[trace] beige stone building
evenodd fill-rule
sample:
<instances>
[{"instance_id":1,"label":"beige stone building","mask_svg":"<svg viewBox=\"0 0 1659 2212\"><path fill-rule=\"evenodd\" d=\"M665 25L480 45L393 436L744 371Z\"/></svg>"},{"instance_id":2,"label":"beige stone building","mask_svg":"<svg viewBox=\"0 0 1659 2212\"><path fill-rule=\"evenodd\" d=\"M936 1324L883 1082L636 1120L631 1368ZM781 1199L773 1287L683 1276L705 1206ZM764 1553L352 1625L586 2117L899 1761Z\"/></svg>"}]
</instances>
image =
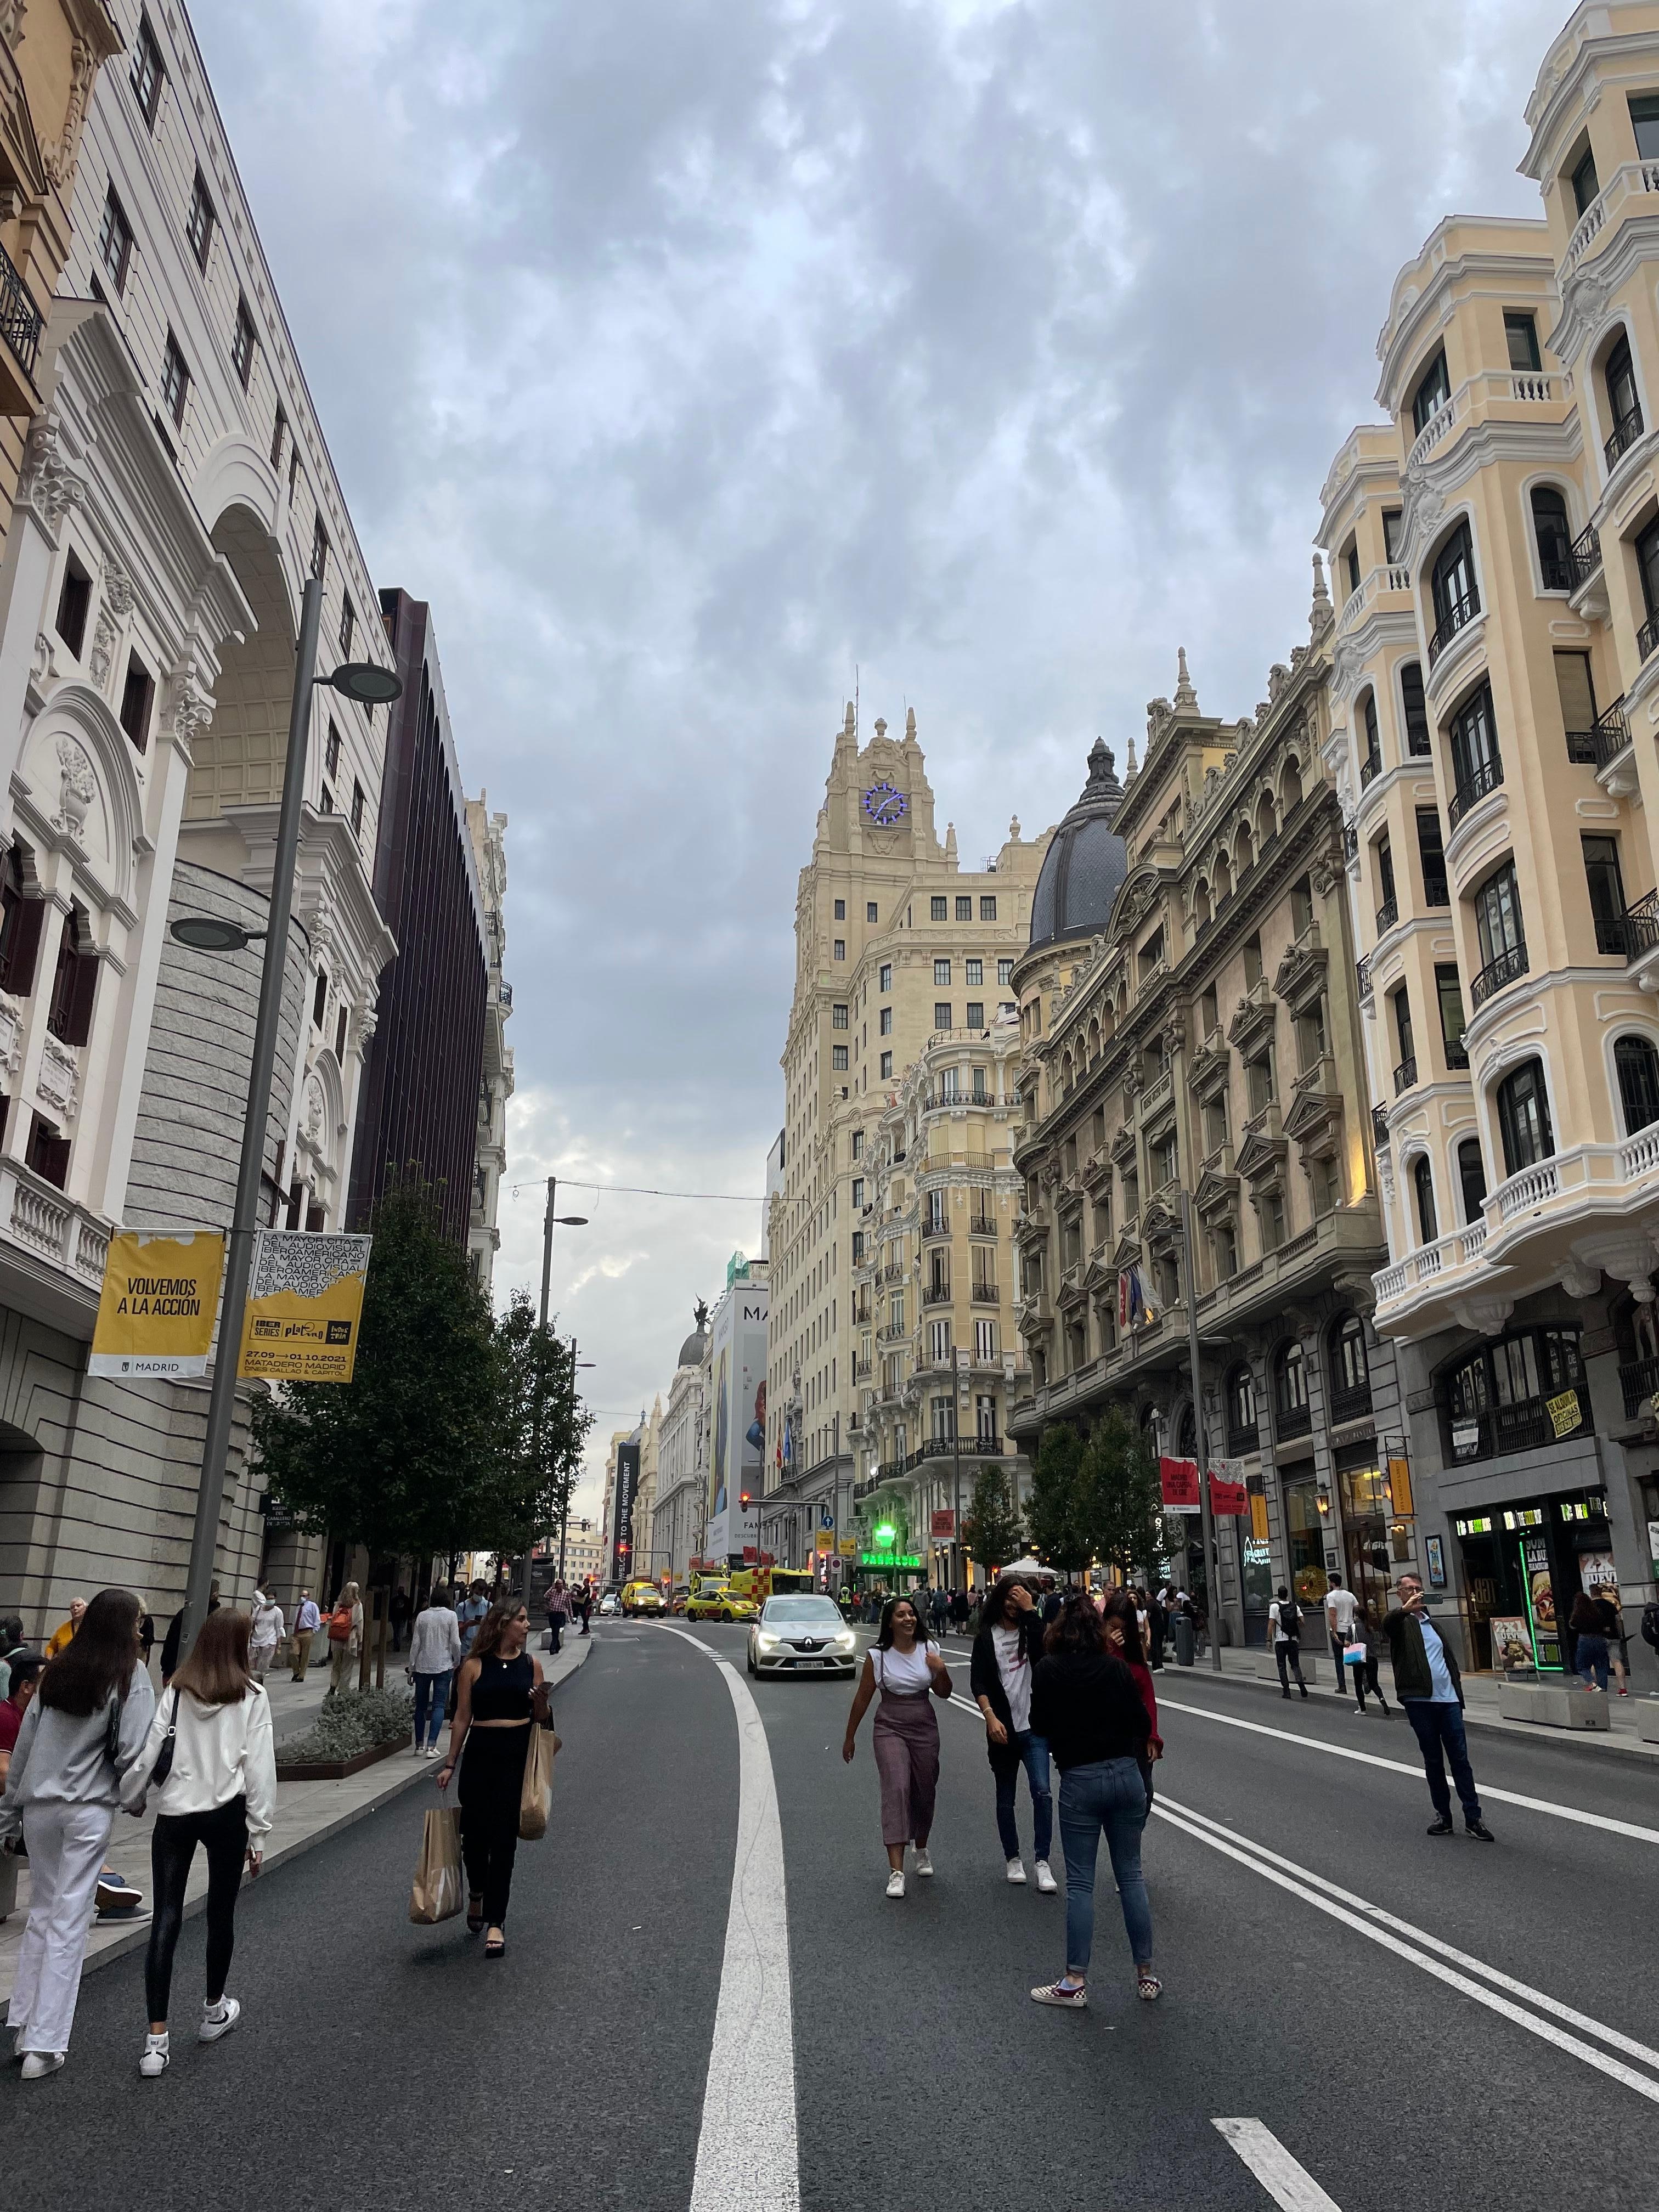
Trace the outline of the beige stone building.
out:
<instances>
[{"instance_id":1,"label":"beige stone building","mask_svg":"<svg viewBox=\"0 0 1659 2212\"><path fill-rule=\"evenodd\" d=\"M469 1251L474 1274L489 1289L500 1243L498 1217L501 1182L506 1170L507 1108L514 1087L514 1054L504 1033L513 1009L513 985L505 978L506 814L489 811L486 794L465 802L466 820L482 896L488 981L482 1082L477 1112L477 1152L469 1226Z\"/></svg>"},{"instance_id":2,"label":"beige stone building","mask_svg":"<svg viewBox=\"0 0 1659 2212\"><path fill-rule=\"evenodd\" d=\"M975 871L961 866L953 827L940 842L913 712L899 740L881 720L862 748L850 704L836 745L808 864L800 873L796 914L797 975L782 1062L787 1094L780 1187L773 1196L768 1234L770 1279L765 1461L767 1544L782 1559L804 1550L827 1510L836 1529L848 1528L863 1450L854 1288L855 1257L872 1232L865 1208L873 1204L867 1148L917 1057L935 1036L965 1043L985 1036L1012 1000L1012 967L1028 935L1030 899L1044 845L1021 840L1017 821L1000 852Z\"/></svg>"}]
</instances>

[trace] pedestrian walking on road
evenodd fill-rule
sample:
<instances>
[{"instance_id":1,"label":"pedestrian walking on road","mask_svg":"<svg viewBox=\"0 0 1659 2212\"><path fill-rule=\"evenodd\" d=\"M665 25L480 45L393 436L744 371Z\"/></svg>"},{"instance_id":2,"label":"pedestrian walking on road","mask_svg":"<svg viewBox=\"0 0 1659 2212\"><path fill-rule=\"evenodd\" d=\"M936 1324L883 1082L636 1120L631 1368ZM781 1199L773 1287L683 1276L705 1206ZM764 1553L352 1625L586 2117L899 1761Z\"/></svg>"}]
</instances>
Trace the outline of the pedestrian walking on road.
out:
<instances>
[{"instance_id":1,"label":"pedestrian walking on road","mask_svg":"<svg viewBox=\"0 0 1659 2212\"><path fill-rule=\"evenodd\" d=\"M1032 1728L1047 1740L1060 1776L1058 1814L1066 1869L1065 1972L1055 1982L1032 1989L1034 2001L1066 2008L1085 2009L1094 1923L1094 1882L1100 1834L1105 1833L1142 2000L1156 2000L1163 1987L1152 1969L1152 1929L1140 1860L1141 1836L1149 1814L1140 1762L1152 1735L1147 1711L1128 1666L1110 1650L1107 1626L1085 1591L1070 1595L1046 1637L1044 1656L1035 1671L1032 1702Z\"/></svg>"},{"instance_id":2,"label":"pedestrian walking on road","mask_svg":"<svg viewBox=\"0 0 1659 2212\"><path fill-rule=\"evenodd\" d=\"M1397 1696L1417 1735L1437 1818L1427 1832L1431 1837L1452 1833L1453 1825L1445 1766L1448 1759L1464 1814L1467 1833L1480 1841L1495 1840L1484 1821L1468 1751L1460 1671L1455 1656L1428 1617L1427 1602L1419 1577L1407 1572L1396 1581L1399 1605L1387 1615L1382 1630L1389 1645Z\"/></svg>"},{"instance_id":3,"label":"pedestrian walking on road","mask_svg":"<svg viewBox=\"0 0 1659 2212\"><path fill-rule=\"evenodd\" d=\"M209 1882L206 1907L206 1991L197 2039L209 2044L230 2033L240 2022L242 2007L225 1990L234 1946L234 1916L244 1863L251 1877L258 1878L275 1813L276 1782L270 1708L264 1684L252 1672L252 1621L238 1610L224 1608L208 1620L158 1707L139 1757L123 1780L123 1802L139 1806L152 1784L158 1787L151 1849L155 1910L144 1966L149 2027L138 2066L141 2076L156 2078L170 2065L168 2017L173 1967L189 1875L198 1843L205 1850Z\"/></svg>"},{"instance_id":4,"label":"pedestrian walking on road","mask_svg":"<svg viewBox=\"0 0 1659 2212\"><path fill-rule=\"evenodd\" d=\"M927 1635L915 1599L897 1595L886 1601L875 1641L867 1653L848 1717L842 1749L843 1761L853 1761L858 1726L878 1690L881 1697L872 1727L872 1750L879 1777L882 1826L890 1868L885 1894L895 1899L905 1894L904 1853L907 1844L915 1844L915 1873L927 1879L935 1872L927 1847L934 1813L939 1764L939 1733L930 1698L949 1699L952 1686L942 1655Z\"/></svg>"},{"instance_id":5,"label":"pedestrian walking on road","mask_svg":"<svg viewBox=\"0 0 1659 2212\"><path fill-rule=\"evenodd\" d=\"M1353 1625L1350 1633L1350 1647L1364 1646L1364 1659L1350 1661L1358 1713L1366 1711L1365 1698L1368 1688L1385 1717L1390 1711L1381 1688L1378 1666L1381 1652L1379 1632L1365 1607L1357 1604Z\"/></svg>"},{"instance_id":6,"label":"pedestrian walking on road","mask_svg":"<svg viewBox=\"0 0 1659 2212\"><path fill-rule=\"evenodd\" d=\"M943 1585L935 1585L929 1593L928 1604L933 1632L935 1640L941 1640L947 1626L948 1595Z\"/></svg>"},{"instance_id":7,"label":"pedestrian walking on road","mask_svg":"<svg viewBox=\"0 0 1659 2212\"><path fill-rule=\"evenodd\" d=\"M995 1782L995 1815L1010 1884L1024 1885L1027 1878L1020 1852L1015 1808L1018 1775L1024 1771L1032 1804L1036 1887L1041 1894L1056 1893L1059 1887L1051 1871L1053 1807L1048 1746L1030 1727L1031 1678L1043 1649L1043 1629L1030 1588L1018 1577L1004 1577L994 1586L987 1602L970 1657L970 1690L986 1721L988 1756Z\"/></svg>"},{"instance_id":8,"label":"pedestrian walking on road","mask_svg":"<svg viewBox=\"0 0 1659 2212\"><path fill-rule=\"evenodd\" d=\"M580 1619L580 1634L583 1637L590 1636L590 1622L592 1603L592 1594L591 1586L585 1579L579 1590L578 1605Z\"/></svg>"},{"instance_id":9,"label":"pedestrian walking on road","mask_svg":"<svg viewBox=\"0 0 1659 2212\"><path fill-rule=\"evenodd\" d=\"M137 1598L125 1590L106 1589L87 1605L73 1642L45 1671L20 1729L0 1803L0 1837L21 1832L29 1858L31 1902L8 2012L25 2079L38 2079L62 2067L67 2051L95 1895L124 1773L142 1749L155 1710L155 1692L139 1658Z\"/></svg>"},{"instance_id":10,"label":"pedestrian walking on road","mask_svg":"<svg viewBox=\"0 0 1659 2212\"><path fill-rule=\"evenodd\" d=\"M351 1580L341 1589L329 1619L328 1637L331 1674L329 1696L338 1696L347 1686L348 1673L361 1653L364 1620L359 1585Z\"/></svg>"},{"instance_id":11,"label":"pedestrian walking on road","mask_svg":"<svg viewBox=\"0 0 1659 2212\"><path fill-rule=\"evenodd\" d=\"M456 1607L464 1656L470 1656L474 1638L490 1607L485 1583L481 1578L471 1583L469 1593Z\"/></svg>"},{"instance_id":12,"label":"pedestrian walking on road","mask_svg":"<svg viewBox=\"0 0 1659 2212\"><path fill-rule=\"evenodd\" d=\"M308 1669L313 1638L321 1624L320 1610L307 1589L302 1588L299 1594L290 1642L293 1664L292 1680L297 1683L304 1683Z\"/></svg>"},{"instance_id":13,"label":"pedestrian walking on road","mask_svg":"<svg viewBox=\"0 0 1659 2212\"><path fill-rule=\"evenodd\" d=\"M1283 1696L1287 1699L1291 1696L1289 1683L1292 1674L1304 1700L1309 1696L1300 1664L1301 1613L1286 1584L1279 1583L1274 1602L1269 1607L1275 1659Z\"/></svg>"},{"instance_id":14,"label":"pedestrian walking on road","mask_svg":"<svg viewBox=\"0 0 1659 2212\"><path fill-rule=\"evenodd\" d=\"M1149 1813L1154 1796L1153 1766L1164 1753L1158 1725L1156 1692L1149 1665L1138 1655L1135 1646L1136 1626L1133 1605L1125 1592L1119 1590L1108 1594L1100 1610L1109 1648L1128 1668L1146 1711L1150 1731L1146 1748L1139 1759Z\"/></svg>"},{"instance_id":15,"label":"pedestrian walking on road","mask_svg":"<svg viewBox=\"0 0 1659 2212\"><path fill-rule=\"evenodd\" d=\"M251 1620L250 1670L254 1679L262 1682L275 1657L278 1643L286 1632L283 1610L262 1587L256 1587Z\"/></svg>"},{"instance_id":16,"label":"pedestrian walking on road","mask_svg":"<svg viewBox=\"0 0 1659 2212\"><path fill-rule=\"evenodd\" d=\"M10 1660L27 1650L24 1642L23 1624L21 1616L0 1614L0 1701L9 1694L9 1671Z\"/></svg>"},{"instance_id":17,"label":"pedestrian walking on road","mask_svg":"<svg viewBox=\"0 0 1659 2212\"><path fill-rule=\"evenodd\" d=\"M1354 1594L1344 1587L1340 1573L1330 1573L1324 1609L1335 1674L1336 1695L1346 1696L1346 1680L1345 1673L1345 1647L1348 1644L1358 1607Z\"/></svg>"},{"instance_id":18,"label":"pedestrian walking on road","mask_svg":"<svg viewBox=\"0 0 1659 2212\"><path fill-rule=\"evenodd\" d=\"M546 1593L545 1607L550 1641L550 1650L556 1656L559 1651L562 1636L568 1616L568 1598L565 1585L562 1580L556 1578Z\"/></svg>"},{"instance_id":19,"label":"pedestrian walking on road","mask_svg":"<svg viewBox=\"0 0 1659 2212\"><path fill-rule=\"evenodd\" d=\"M1607 1692L1611 1655L1603 1616L1591 1594L1582 1591L1574 1598L1567 1623L1574 1636L1573 1665L1586 1691Z\"/></svg>"},{"instance_id":20,"label":"pedestrian walking on road","mask_svg":"<svg viewBox=\"0 0 1659 2212\"><path fill-rule=\"evenodd\" d=\"M1165 1603L1166 1589L1152 1594L1147 1601L1149 1644L1148 1666L1152 1671L1160 1671L1164 1665L1164 1648L1168 1632L1169 1615Z\"/></svg>"},{"instance_id":21,"label":"pedestrian walking on road","mask_svg":"<svg viewBox=\"0 0 1659 2212\"><path fill-rule=\"evenodd\" d=\"M964 1589L953 1589L950 1597L950 1617L952 1628L959 1634L965 1629L969 1610L969 1597Z\"/></svg>"},{"instance_id":22,"label":"pedestrian walking on road","mask_svg":"<svg viewBox=\"0 0 1659 2212\"><path fill-rule=\"evenodd\" d=\"M410 1621L412 1610L411 1602L407 1589L400 1583L396 1589L390 1603L389 1616L392 1631L392 1650L398 1653L402 1648L404 1638Z\"/></svg>"},{"instance_id":23,"label":"pedestrian walking on road","mask_svg":"<svg viewBox=\"0 0 1659 2212\"><path fill-rule=\"evenodd\" d=\"M505 1953L504 1929L519 1833L520 1808L531 1724L547 1719L547 1691L540 1662L526 1650L531 1626L525 1602L509 1598L489 1608L477 1629L472 1649L460 1668L448 1753L436 1777L440 1790L446 1790L459 1761L463 1856L468 1881L467 1926L471 1934L485 1929L485 1958L500 1959Z\"/></svg>"},{"instance_id":24,"label":"pedestrian walking on road","mask_svg":"<svg viewBox=\"0 0 1659 2212\"><path fill-rule=\"evenodd\" d=\"M451 1606L448 1587L440 1584L433 1589L428 1602L416 1617L411 1636L410 1662L415 1692L412 1753L417 1757L434 1758L446 1712L453 1674L463 1657L457 1616Z\"/></svg>"},{"instance_id":25,"label":"pedestrian walking on road","mask_svg":"<svg viewBox=\"0 0 1659 2212\"><path fill-rule=\"evenodd\" d=\"M1592 1594L1604 1635L1607 1638L1610 1665L1620 1697L1627 1697L1627 1637L1616 1586L1605 1584L1598 1586Z\"/></svg>"}]
</instances>

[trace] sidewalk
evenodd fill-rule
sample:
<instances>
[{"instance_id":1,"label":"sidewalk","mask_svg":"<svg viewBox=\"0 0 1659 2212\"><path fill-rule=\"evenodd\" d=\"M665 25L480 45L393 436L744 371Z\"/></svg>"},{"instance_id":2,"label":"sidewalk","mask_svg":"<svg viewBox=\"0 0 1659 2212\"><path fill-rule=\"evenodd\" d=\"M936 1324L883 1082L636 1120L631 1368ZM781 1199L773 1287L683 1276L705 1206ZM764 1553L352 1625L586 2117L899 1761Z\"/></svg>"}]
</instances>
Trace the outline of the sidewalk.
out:
<instances>
[{"instance_id":1,"label":"sidewalk","mask_svg":"<svg viewBox=\"0 0 1659 2212\"><path fill-rule=\"evenodd\" d=\"M421 1783L430 1784L435 1765L401 1750L342 1781L282 1782L260 1878ZM326 1667L319 1681L314 1672L301 1688L288 1676L269 1681L277 1741L308 1727L327 1686ZM118 1811L109 1847L109 1862L148 1893L149 1887L149 1839L155 1816L153 1810L137 1821ZM84 1971L89 1971L147 1944L149 1918L147 1909L137 1919L94 1923L87 1949ZM19 1869L16 1906L0 1925L0 2002L9 2001L27 1912L29 1880L26 1864ZM591 1639L568 1640L556 1658L538 1652L549 1685L555 1689L582 1665L593 1647ZM205 1854L198 1852L187 1887L184 1911L187 1918L204 1908L207 1885ZM388 1655L387 1686L402 1681L402 1655L394 1677Z\"/></svg>"},{"instance_id":2,"label":"sidewalk","mask_svg":"<svg viewBox=\"0 0 1659 2212\"><path fill-rule=\"evenodd\" d=\"M1610 1728L1607 1732L1571 1729L1504 1718L1499 1712L1500 1684L1495 1677L1476 1674L1462 1677L1466 1723L1529 1741L1561 1744L1644 1765L1659 1762L1659 1745L1644 1743L1638 1734L1638 1711L1644 1705L1650 1711L1659 1700L1641 1698L1634 1690L1626 1699L1608 1693ZM1222 1647L1220 1675L1230 1683L1249 1684L1278 1696L1279 1686L1273 1653L1261 1648ZM1335 1703L1334 1664L1327 1650L1310 1646L1304 1639L1303 1664L1312 1702ZM1179 1668L1167 1645L1164 1668L1155 1678L1160 1695L1176 1696L1176 1682L1215 1679L1207 1647L1191 1668ZM1386 1661L1378 1674L1392 1705L1393 1701Z\"/></svg>"}]
</instances>

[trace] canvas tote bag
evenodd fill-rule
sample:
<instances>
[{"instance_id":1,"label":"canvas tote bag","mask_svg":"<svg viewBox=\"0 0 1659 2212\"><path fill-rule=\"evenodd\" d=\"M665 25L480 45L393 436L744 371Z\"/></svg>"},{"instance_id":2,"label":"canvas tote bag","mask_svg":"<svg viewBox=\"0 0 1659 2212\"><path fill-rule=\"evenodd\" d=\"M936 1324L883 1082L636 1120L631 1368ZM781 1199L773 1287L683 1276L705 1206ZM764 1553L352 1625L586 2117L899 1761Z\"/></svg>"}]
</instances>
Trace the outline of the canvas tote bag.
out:
<instances>
[{"instance_id":1,"label":"canvas tote bag","mask_svg":"<svg viewBox=\"0 0 1659 2212\"><path fill-rule=\"evenodd\" d=\"M521 1840L536 1840L544 1836L549 1820L554 1760L562 1741L550 1726L532 1723L526 1753L520 1808L518 1832Z\"/></svg>"},{"instance_id":2,"label":"canvas tote bag","mask_svg":"<svg viewBox=\"0 0 1659 2212\"><path fill-rule=\"evenodd\" d=\"M433 1808L426 1812L422 1842L411 1892L409 1918L416 1924L434 1924L459 1913L462 1908L464 1895L459 1811L453 1808Z\"/></svg>"}]
</instances>

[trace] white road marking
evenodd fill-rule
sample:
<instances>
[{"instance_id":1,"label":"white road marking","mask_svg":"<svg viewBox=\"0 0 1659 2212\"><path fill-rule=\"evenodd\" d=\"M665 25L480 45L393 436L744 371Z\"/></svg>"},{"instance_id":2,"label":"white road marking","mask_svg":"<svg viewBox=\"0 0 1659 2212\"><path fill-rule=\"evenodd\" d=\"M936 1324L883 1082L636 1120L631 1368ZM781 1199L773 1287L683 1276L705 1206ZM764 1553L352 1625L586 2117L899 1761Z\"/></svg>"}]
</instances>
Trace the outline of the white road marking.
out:
<instances>
[{"instance_id":1,"label":"white road marking","mask_svg":"<svg viewBox=\"0 0 1659 2212\"><path fill-rule=\"evenodd\" d=\"M763 1723L744 1680L714 1648L686 1630L664 1623L665 1632L682 1638L714 1661L726 1681L737 1717L740 1756L738 1835L719 2000L711 2046L690 2212L749 2212L757 2203L777 2212L799 2212L799 2179L788 1929L783 1850L773 1768Z\"/></svg>"},{"instance_id":2,"label":"white road marking","mask_svg":"<svg viewBox=\"0 0 1659 2212\"><path fill-rule=\"evenodd\" d=\"M1340 2212L1338 2205L1263 2124L1255 2118L1216 2118L1212 2124L1283 2212Z\"/></svg>"},{"instance_id":3,"label":"white road marking","mask_svg":"<svg viewBox=\"0 0 1659 2212\"><path fill-rule=\"evenodd\" d=\"M1294 1731L1248 1720L1160 1696L1159 1709L1182 1711L1222 1725L1274 1738L1313 1751L1423 1780L1424 1767L1304 1736ZM1479 1786L1481 1800L1506 1803L1645 1843L1659 1844L1659 1830L1482 1784Z\"/></svg>"},{"instance_id":4,"label":"white road marking","mask_svg":"<svg viewBox=\"0 0 1659 2212\"><path fill-rule=\"evenodd\" d=\"M1400 1938L1374 1921L1346 1908L1301 1880L1294 1880L1257 1856L1227 1841L1177 1814L1168 1800L1159 1799L1152 1811L1169 1824L1292 1894L1540 2039L1547 2041L1656 2104L1659 2104L1659 2080L1641 2073L1543 2020Z\"/></svg>"}]
</instances>

